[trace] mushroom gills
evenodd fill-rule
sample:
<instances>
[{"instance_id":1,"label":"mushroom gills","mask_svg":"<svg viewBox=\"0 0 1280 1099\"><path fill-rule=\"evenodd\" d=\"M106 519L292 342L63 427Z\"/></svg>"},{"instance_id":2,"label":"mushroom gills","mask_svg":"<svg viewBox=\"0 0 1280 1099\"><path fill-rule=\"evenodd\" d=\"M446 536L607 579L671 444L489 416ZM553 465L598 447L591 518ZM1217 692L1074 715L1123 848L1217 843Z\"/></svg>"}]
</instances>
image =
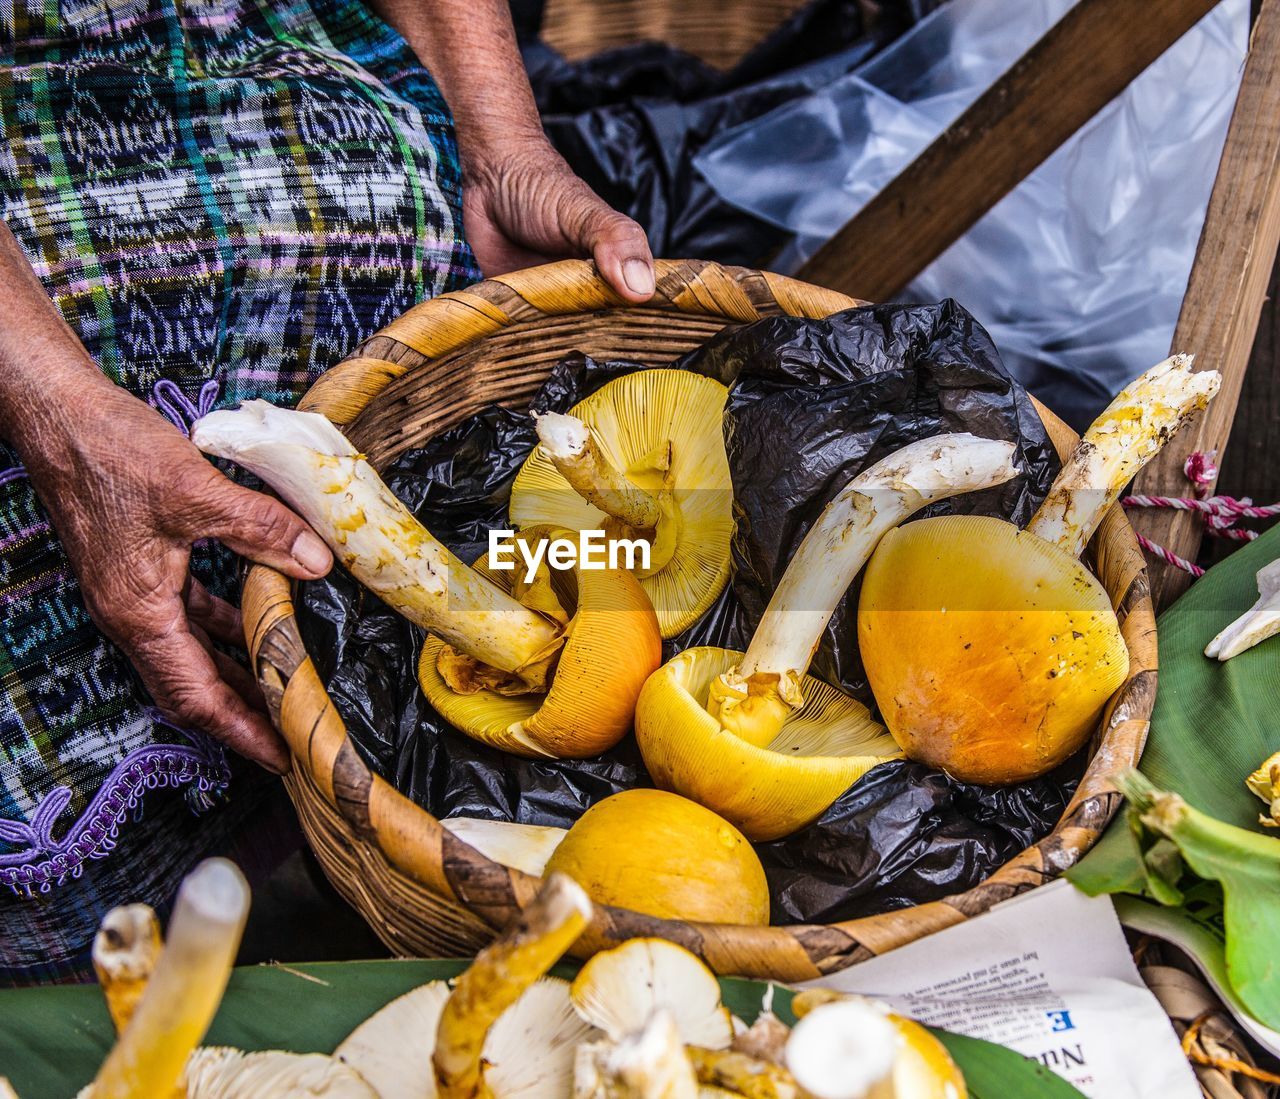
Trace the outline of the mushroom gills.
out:
<instances>
[{"instance_id":1,"label":"mushroom gills","mask_svg":"<svg viewBox=\"0 0 1280 1099\"><path fill-rule=\"evenodd\" d=\"M641 1028L618 1039L605 1038L579 1046L576 1053L573 1099L699 1099L699 1085L674 1019L668 1010L656 1010Z\"/></svg>"},{"instance_id":2,"label":"mushroom gills","mask_svg":"<svg viewBox=\"0 0 1280 1099\"><path fill-rule=\"evenodd\" d=\"M206 1047L195 1050L189 1059L184 1072L185 1094L189 1099L261 1099L266 1096L291 1099L386 1099L357 1072L326 1054L298 1054L279 1051L244 1052L226 1047Z\"/></svg>"},{"instance_id":3,"label":"mushroom gills","mask_svg":"<svg viewBox=\"0 0 1280 1099\"><path fill-rule=\"evenodd\" d=\"M546 413L536 416L540 443L513 481L509 516L517 527L549 523L575 531L603 529L610 539L640 539L649 543L649 566L632 569L655 607L663 639L678 635L708 610L728 582L732 531L732 485L721 431L727 389L716 380L678 369L647 369L611 380L565 414Z\"/></svg>"},{"instance_id":4,"label":"mushroom gills","mask_svg":"<svg viewBox=\"0 0 1280 1099\"><path fill-rule=\"evenodd\" d=\"M902 756L901 749L859 701L822 681L806 676L801 682L802 706L790 712L771 741L759 747L721 727L709 711L708 698L714 684L741 662L742 654L729 650L701 646L679 653L648 679L637 704L636 735L646 765L657 786L676 791L717 812L756 843L785 836L812 822L837 798L874 766Z\"/></svg>"},{"instance_id":5,"label":"mushroom gills","mask_svg":"<svg viewBox=\"0 0 1280 1099\"><path fill-rule=\"evenodd\" d=\"M682 1043L717 1049L727 1048L733 1039L732 1016L722 1002L719 981L700 959L684 948L665 939L636 938L610 950L599 952L586 962L572 984L569 995L580 1016L615 1041L642 1028L655 1012L664 1011L674 1020Z\"/></svg>"},{"instance_id":6,"label":"mushroom gills","mask_svg":"<svg viewBox=\"0 0 1280 1099\"><path fill-rule=\"evenodd\" d=\"M574 1048L596 1034L592 1027L578 1016L570 1001L568 981L545 976L527 987L511 1007L499 1016L485 1036L482 1048L486 1086L495 1099L564 1099L572 1089ZM376 1091L380 1099L436 1099L437 1087L432 1062L433 1042L450 990L447 983L439 980L405 993L363 1022L335 1051L334 1056L358 1072Z\"/></svg>"}]
</instances>

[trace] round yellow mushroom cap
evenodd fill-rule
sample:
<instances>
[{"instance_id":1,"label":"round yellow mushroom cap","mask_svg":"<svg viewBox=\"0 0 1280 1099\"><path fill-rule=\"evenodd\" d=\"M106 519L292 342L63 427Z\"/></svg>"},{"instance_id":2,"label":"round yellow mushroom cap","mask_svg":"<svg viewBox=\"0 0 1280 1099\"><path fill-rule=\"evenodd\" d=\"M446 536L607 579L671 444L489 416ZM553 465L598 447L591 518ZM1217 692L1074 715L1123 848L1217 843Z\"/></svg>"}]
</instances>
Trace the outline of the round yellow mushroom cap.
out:
<instances>
[{"instance_id":1,"label":"round yellow mushroom cap","mask_svg":"<svg viewBox=\"0 0 1280 1099\"><path fill-rule=\"evenodd\" d=\"M1106 702L1128 675L1128 652L1106 590L1080 562L1051 543L996 517L951 516L920 520L886 534L866 567L858 613L859 648L872 690L891 734L907 755L971 783L998 784L1025 780L1048 772L1085 745Z\"/></svg>"},{"instance_id":2,"label":"round yellow mushroom cap","mask_svg":"<svg viewBox=\"0 0 1280 1099\"><path fill-rule=\"evenodd\" d=\"M902 755L897 746L861 703L818 679L806 676L803 681L803 706L790 713L779 734L761 748L723 728L705 707L714 680L743 660L741 652L711 647L689 648L667 662L647 680L636 707L636 737L647 767L657 786L675 791L715 811L756 842L788 835L815 820L831 803L875 765Z\"/></svg>"},{"instance_id":3,"label":"round yellow mushroom cap","mask_svg":"<svg viewBox=\"0 0 1280 1099\"><path fill-rule=\"evenodd\" d=\"M715 380L681 369L648 369L612 380L569 411L586 424L604 457L633 484L657 497L663 514L652 539L650 569L636 572L657 614L663 638L675 637L705 613L726 585L730 568L730 542L733 530L731 478L722 435L722 417L728 389ZM574 530L613 529L606 514L579 495L539 447L535 449L513 482L509 512L514 525L549 524Z\"/></svg>"},{"instance_id":4,"label":"round yellow mushroom cap","mask_svg":"<svg viewBox=\"0 0 1280 1099\"><path fill-rule=\"evenodd\" d=\"M570 615L547 694L506 695L483 686L464 692L441 673L455 654L439 637L427 635L418 664L419 681L428 700L446 721L473 739L525 757L584 758L594 756L615 745L631 729L637 697L646 679L661 663L661 641L653 608L636 578L622 569L575 569L571 571L549 570L549 585L531 590L540 604L557 603ZM482 557L473 568L509 591L516 573L490 569Z\"/></svg>"},{"instance_id":5,"label":"round yellow mushroom cap","mask_svg":"<svg viewBox=\"0 0 1280 1099\"><path fill-rule=\"evenodd\" d=\"M706 808L669 792L644 788L620 792L592 806L571 828L547 862L547 874L560 871L577 881L593 901L663 918L703 922L760 925L768 924L770 898L763 868L749 842L736 828Z\"/></svg>"},{"instance_id":6,"label":"round yellow mushroom cap","mask_svg":"<svg viewBox=\"0 0 1280 1099\"><path fill-rule=\"evenodd\" d=\"M900 1044L892 1075L896 1094L903 1099L966 1099L967 1089L963 1075L942 1043L921 1025L912 1020L892 1014L888 1016L900 1035Z\"/></svg>"}]
</instances>

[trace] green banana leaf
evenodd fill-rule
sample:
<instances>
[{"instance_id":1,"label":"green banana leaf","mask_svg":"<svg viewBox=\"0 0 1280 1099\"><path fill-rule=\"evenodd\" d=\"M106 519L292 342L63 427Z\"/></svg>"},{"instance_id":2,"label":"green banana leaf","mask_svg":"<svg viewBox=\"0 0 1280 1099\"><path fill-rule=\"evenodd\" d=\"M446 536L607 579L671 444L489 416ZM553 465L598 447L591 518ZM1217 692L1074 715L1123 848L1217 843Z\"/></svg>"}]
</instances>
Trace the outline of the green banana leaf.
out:
<instances>
[{"instance_id":1,"label":"green banana leaf","mask_svg":"<svg viewBox=\"0 0 1280 1099\"><path fill-rule=\"evenodd\" d=\"M356 1025L393 998L428 981L455 977L469 963L461 961L373 961L242 968L236 970L205 1043L249 1050L281 1048L297 1052L331 1052ZM68 1099L89 1082L113 1042L113 1029L97 986L0 990L0 1076L8 1076L22 1099ZM971 1099L1083 1099L1078 1091L1039 1064L994 1044L935 1031L965 1074ZM759 1014L765 983L727 978L722 981L725 1002L736 1015L750 1022ZM779 989L773 1007L786 1022L792 1022L789 994ZM573 968L559 968L561 976L572 976Z\"/></svg>"},{"instance_id":2,"label":"green banana leaf","mask_svg":"<svg viewBox=\"0 0 1280 1099\"><path fill-rule=\"evenodd\" d=\"M1258 823L1263 803L1245 789L1244 779L1280 746L1280 637L1270 639L1224 663L1204 657L1203 649L1213 636L1257 601L1256 571L1280 555L1280 526L1239 550L1200 579L1159 620L1159 684L1150 737L1139 770L1157 790L1174 792L1213 820L1240 830L1212 829L1221 845L1207 860L1204 847L1151 831L1131 811L1120 814L1091 852L1066 876L1086 893L1131 893L1171 906L1182 906L1188 890L1204 896L1196 875L1223 891L1228 972L1235 992L1260 1022L1280 1029L1280 981L1269 979L1280 944L1280 841Z\"/></svg>"}]
</instances>

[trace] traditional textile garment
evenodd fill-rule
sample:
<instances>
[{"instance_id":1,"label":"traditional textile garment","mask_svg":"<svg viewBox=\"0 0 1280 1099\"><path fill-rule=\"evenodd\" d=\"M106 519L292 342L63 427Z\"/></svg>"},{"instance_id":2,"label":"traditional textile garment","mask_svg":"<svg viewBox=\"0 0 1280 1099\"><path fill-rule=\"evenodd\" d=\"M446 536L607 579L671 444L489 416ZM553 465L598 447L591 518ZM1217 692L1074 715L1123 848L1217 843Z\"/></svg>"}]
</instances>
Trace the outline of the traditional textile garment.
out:
<instances>
[{"instance_id":1,"label":"traditional textile garment","mask_svg":"<svg viewBox=\"0 0 1280 1099\"><path fill-rule=\"evenodd\" d=\"M458 287L478 276L461 232L460 173L447 107L403 40L355 0L0 0L0 214L19 240L52 298L103 370L185 431L200 413L254 396L287 403L364 338L417 301ZM0 981L19 983L81 975L98 918L112 905L138 899L158 904L199 857L221 845L255 798L218 744L160 721L122 655L93 628L66 560L15 454L0 448ZM194 571L217 594L234 596L234 563L217 547L196 547Z\"/></svg>"}]
</instances>

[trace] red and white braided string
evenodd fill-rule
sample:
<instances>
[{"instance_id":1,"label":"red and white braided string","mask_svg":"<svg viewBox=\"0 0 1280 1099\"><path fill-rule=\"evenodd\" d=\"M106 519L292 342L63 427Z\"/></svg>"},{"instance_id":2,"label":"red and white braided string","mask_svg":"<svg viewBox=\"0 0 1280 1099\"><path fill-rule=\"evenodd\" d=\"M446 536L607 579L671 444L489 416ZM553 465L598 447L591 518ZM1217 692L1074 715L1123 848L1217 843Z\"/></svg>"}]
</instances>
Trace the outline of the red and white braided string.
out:
<instances>
[{"instance_id":1,"label":"red and white braided string","mask_svg":"<svg viewBox=\"0 0 1280 1099\"><path fill-rule=\"evenodd\" d=\"M1280 504L1264 506L1254 505L1252 499L1208 494L1218 474L1213 455L1196 451L1191 453L1184 464L1184 472L1193 485L1194 498L1184 498L1138 495L1127 496L1120 501L1125 508L1162 508L1200 512L1205 518L1205 528L1210 535L1240 541L1250 541L1258 537L1258 532L1234 526L1240 519L1265 519L1280 516ZM1204 574L1203 568L1138 534L1138 541L1146 551L1162 561L1198 577Z\"/></svg>"}]
</instances>

